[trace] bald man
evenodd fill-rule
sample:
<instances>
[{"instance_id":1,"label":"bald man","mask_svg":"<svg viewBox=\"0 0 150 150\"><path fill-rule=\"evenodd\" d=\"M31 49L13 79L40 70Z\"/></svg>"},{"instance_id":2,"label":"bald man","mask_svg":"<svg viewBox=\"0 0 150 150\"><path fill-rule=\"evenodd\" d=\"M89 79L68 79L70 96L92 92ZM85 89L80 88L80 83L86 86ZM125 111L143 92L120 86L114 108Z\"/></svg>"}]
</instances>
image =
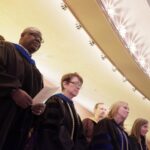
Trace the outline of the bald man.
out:
<instances>
[{"instance_id":1,"label":"bald man","mask_svg":"<svg viewBox=\"0 0 150 150\"><path fill-rule=\"evenodd\" d=\"M35 62L32 58L32 54L37 51L41 46L42 41L43 43L42 35L39 29L33 27L29 27L22 31L19 42L19 44L16 44L4 41L0 43L0 150L21 150L22 148L20 147L24 141L23 140L27 135L29 129L30 129L34 116L31 112L32 98L42 89L43 85L42 75L36 67Z\"/></svg>"}]
</instances>

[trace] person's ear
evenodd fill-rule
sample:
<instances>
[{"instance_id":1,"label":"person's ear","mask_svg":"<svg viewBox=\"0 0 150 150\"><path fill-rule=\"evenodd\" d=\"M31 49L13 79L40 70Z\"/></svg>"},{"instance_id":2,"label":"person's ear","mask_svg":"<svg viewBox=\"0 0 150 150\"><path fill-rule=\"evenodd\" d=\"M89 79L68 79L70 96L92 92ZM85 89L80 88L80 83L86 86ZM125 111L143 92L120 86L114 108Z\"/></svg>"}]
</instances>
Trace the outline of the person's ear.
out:
<instances>
[{"instance_id":1,"label":"person's ear","mask_svg":"<svg viewBox=\"0 0 150 150\"><path fill-rule=\"evenodd\" d=\"M21 33L21 37L22 37L26 34L24 33L25 32Z\"/></svg>"},{"instance_id":2,"label":"person's ear","mask_svg":"<svg viewBox=\"0 0 150 150\"><path fill-rule=\"evenodd\" d=\"M64 89L67 84L68 84L67 81L64 81L63 84Z\"/></svg>"}]
</instances>

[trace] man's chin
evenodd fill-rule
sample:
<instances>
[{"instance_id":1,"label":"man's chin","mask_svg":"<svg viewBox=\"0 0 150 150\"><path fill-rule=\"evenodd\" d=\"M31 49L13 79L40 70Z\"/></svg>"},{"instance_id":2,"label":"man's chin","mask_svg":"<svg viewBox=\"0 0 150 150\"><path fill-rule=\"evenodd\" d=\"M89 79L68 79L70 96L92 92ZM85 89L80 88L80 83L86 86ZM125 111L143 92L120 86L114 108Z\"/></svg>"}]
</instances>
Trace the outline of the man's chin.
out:
<instances>
[{"instance_id":1,"label":"man's chin","mask_svg":"<svg viewBox=\"0 0 150 150\"><path fill-rule=\"evenodd\" d=\"M36 48L31 48L30 51L31 54L35 53L35 52L39 50Z\"/></svg>"}]
</instances>

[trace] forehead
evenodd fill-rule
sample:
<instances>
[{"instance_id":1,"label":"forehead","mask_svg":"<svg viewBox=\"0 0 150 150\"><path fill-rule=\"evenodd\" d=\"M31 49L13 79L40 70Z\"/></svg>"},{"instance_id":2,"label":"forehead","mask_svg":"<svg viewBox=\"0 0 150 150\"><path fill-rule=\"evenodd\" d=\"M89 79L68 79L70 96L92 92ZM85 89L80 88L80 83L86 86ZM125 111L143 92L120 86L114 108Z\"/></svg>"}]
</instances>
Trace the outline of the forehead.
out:
<instances>
[{"instance_id":1,"label":"forehead","mask_svg":"<svg viewBox=\"0 0 150 150\"><path fill-rule=\"evenodd\" d=\"M34 33L40 36L42 36L40 31L36 30L30 30L28 32L30 33Z\"/></svg>"},{"instance_id":2,"label":"forehead","mask_svg":"<svg viewBox=\"0 0 150 150\"><path fill-rule=\"evenodd\" d=\"M98 104L97 108L104 108L106 106L103 104Z\"/></svg>"},{"instance_id":3,"label":"forehead","mask_svg":"<svg viewBox=\"0 0 150 150\"><path fill-rule=\"evenodd\" d=\"M71 81L76 81L80 82L79 78L77 76L73 76L72 78L71 76Z\"/></svg>"},{"instance_id":4,"label":"forehead","mask_svg":"<svg viewBox=\"0 0 150 150\"><path fill-rule=\"evenodd\" d=\"M30 29L25 29L23 32L24 34L29 33L33 33L38 36L42 38L42 35L40 31L36 29L32 28L28 28Z\"/></svg>"},{"instance_id":5,"label":"forehead","mask_svg":"<svg viewBox=\"0 0 150 150\"><path fill-rule=\"evenodd\" d=\"M129 110L128 104L124 104L126 103L122 104L119 106L119 108L124 107L128 108Z\"/></svg>"}]
</instances>

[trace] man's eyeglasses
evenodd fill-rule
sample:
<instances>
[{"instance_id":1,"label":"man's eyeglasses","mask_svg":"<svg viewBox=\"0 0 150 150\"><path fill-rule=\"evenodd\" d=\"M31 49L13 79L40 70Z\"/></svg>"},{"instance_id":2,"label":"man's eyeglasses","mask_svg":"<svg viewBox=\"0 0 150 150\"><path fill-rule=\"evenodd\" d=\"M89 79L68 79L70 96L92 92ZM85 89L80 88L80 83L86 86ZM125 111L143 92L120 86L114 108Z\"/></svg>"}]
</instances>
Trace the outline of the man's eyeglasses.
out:
<instances>
[{"instance_id":1,"label":"man's eyeglasses","mask_svg":"<svg viewBox=\"0 0 150 150\"><path fill-rule=\"evenodd\" d=\"M75 82L72 81L68 82L73 84L77 87L82 87L82 84L79 82Z\"/></svg>"}]
</instances>

